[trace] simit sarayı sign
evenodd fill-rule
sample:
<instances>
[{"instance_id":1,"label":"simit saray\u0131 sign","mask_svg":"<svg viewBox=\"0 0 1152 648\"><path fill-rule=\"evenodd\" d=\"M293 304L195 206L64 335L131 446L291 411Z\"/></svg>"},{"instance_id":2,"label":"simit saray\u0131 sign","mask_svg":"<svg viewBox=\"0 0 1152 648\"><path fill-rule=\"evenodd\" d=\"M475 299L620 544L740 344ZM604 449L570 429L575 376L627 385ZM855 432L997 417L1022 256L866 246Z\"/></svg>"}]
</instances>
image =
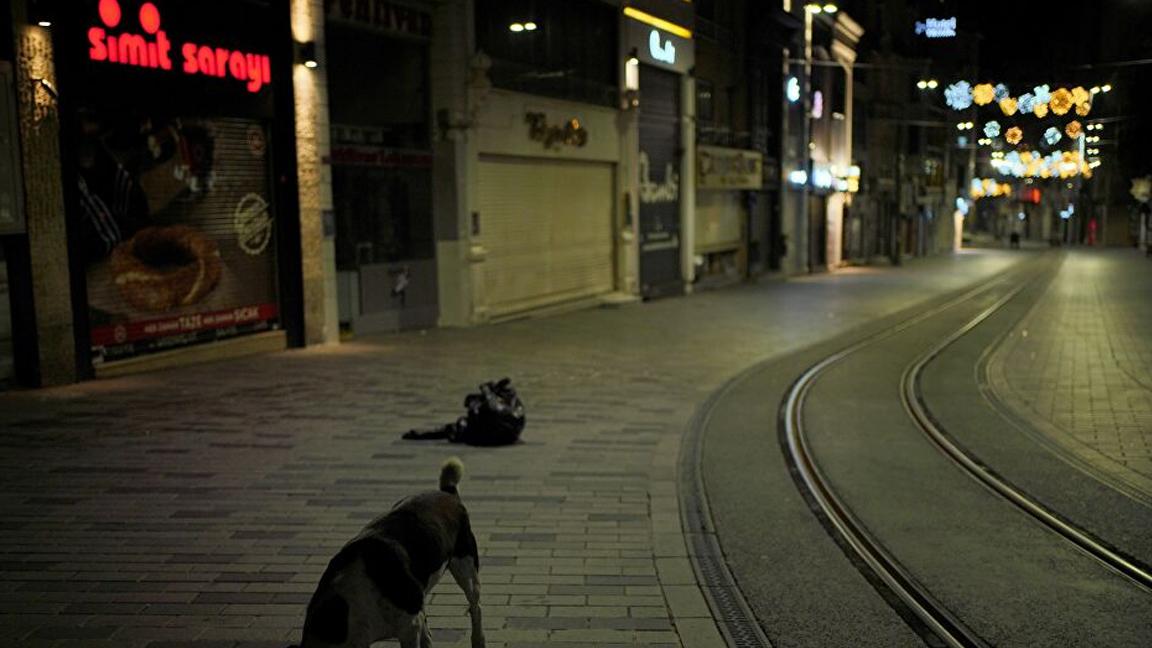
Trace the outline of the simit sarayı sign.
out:
<instances>
[{"instance_id":1,"label":"simit saray\u0131 sign","mask_svg":"<svg viewBox=\"0 0 1152 648\"><path fill-rule=\"evenodd\" d=\"M160 9L150 1L142 3L137 11L138 26L126 22L119 0L99 0L98 11L100 24L88 28L89 59L93 61L163 71L178 71L191 76L200 75L243 82L248 92L255 93L271 83L271 64L269 55L248 52L196 42L184 42L176 49L163 27Z\"/></svg>"}]
</instances>

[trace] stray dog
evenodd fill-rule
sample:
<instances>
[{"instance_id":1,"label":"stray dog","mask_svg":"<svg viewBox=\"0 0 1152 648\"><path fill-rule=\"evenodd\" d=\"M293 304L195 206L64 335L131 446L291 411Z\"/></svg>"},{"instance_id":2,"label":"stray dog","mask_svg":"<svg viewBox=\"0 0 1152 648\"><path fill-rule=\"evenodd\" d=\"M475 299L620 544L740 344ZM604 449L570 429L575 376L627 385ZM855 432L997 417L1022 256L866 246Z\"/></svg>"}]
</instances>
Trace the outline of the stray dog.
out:
<instances>
[{"instance_id":1,"label":"stray dog","mask_svg":"<svg viewBox=\"0 0 1152 648\"><path fill-rule=\"evenodd\" d=\"M368 648L372 642L397 638L403 648L431 648L431 638L423 608L426 598L447 568L465 594L469 607L472 648L485 648L481 617L478 549L466 509L461 502L457 488L463 473L463 464L455 456L442 464L438 491L430 491L401 500L390 512L371 523L330 561L307 608L301 648L344 646Z\"/></svg>"}]
</instances>

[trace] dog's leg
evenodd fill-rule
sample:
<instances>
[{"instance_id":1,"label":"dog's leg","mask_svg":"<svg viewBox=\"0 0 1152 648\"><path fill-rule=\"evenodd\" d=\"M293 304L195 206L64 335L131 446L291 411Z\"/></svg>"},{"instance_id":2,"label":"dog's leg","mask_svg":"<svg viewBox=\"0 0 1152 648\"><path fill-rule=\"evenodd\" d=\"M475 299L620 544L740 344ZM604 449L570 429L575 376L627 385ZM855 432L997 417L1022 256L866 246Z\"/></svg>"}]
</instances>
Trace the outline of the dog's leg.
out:
<instances>
[{"instance_id":1,"label":"dog's leg","mask_svg":"<svg viewBox=\"0 0 1152 648\"><path fill-rule=\"evenodd\" d=\"M399 625L397 638L399 641L401 648L421 648L421 631L423 627L423 610L419 613L405 618Z\"/></svg>"},{"instance_id":2,"label":"dog's leg","mask_svg":"<svg viewBox=\"0 0 1152 648\"><path fill-rule=\"evenodd\" d=\"M477 568L473 558L469 557L453 558L449 564L449 568L455 580L465 594L469 607L469 614L471 618L471 648L485 648L485 640L483 631L480 601L480 585Z\"/></svg>"},{"instance_id":3,"label":"dog's leg","mask_svg":"<svg viewBox=\"0 0 1152 648\"><path fill-rule=\"evenodd\" d=\"M432 648L432 640L429 627L427 621L426 611L421 611L419 615L420 621L420 648Z\"/></svg>"}]
</instances>

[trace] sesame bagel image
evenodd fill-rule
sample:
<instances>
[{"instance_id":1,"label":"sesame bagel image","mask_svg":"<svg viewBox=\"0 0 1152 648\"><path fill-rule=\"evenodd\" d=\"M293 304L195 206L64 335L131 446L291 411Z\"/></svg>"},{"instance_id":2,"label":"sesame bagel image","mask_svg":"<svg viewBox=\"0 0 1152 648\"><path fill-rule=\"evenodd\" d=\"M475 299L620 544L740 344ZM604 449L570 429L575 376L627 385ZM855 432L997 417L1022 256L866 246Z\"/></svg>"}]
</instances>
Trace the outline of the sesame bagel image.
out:
<instances>
[{"instance_id":1,"label":"sesame bagel image","mask_svg":"<svg viewBox=\"0 0 1152 648\"><path fill-rule=\"evenodd\" d=\"M147 311L162 311L199 302L215 288L220 279L222 264L217 244L189 226L178 225L163 227L146 227L113 249L111 261L115 281L122 297L135 308Z\"/></svg>"}]
</instances>

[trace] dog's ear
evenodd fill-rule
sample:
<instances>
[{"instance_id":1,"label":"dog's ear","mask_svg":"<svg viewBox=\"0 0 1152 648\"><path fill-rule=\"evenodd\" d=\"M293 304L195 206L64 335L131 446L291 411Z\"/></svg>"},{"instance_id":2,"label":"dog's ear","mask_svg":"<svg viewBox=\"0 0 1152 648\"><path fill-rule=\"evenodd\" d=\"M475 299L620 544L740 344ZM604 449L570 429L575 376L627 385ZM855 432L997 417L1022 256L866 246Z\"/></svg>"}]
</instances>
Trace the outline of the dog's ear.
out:
<instances>
[{"instance_id":1,"label":"dog's ear","mask_svg":"<svg viewBox=\"0 0 1152 648\"><path fill-rule=\"evenodd\" d=\"M304 630L305 642L311 636L330 644L342 644L347 640L349 607L347 601L337 593L320 601L308 611Z\"/></svg>"},{"instance_id":2,"label":"dog's ear","mask_svg":"<svg viewBox=\"0 0 1152 648\"><path fill-rule=\"evenodd\" d=\"M407 554L402 552L394 543L386 542L373 538L363 540L364 545L361 555L364 562L367 575L384 597L409 614L418 614L423 607L424 597L423 587L412 573L409 567Z\"/></svg>"}]
</instances>

